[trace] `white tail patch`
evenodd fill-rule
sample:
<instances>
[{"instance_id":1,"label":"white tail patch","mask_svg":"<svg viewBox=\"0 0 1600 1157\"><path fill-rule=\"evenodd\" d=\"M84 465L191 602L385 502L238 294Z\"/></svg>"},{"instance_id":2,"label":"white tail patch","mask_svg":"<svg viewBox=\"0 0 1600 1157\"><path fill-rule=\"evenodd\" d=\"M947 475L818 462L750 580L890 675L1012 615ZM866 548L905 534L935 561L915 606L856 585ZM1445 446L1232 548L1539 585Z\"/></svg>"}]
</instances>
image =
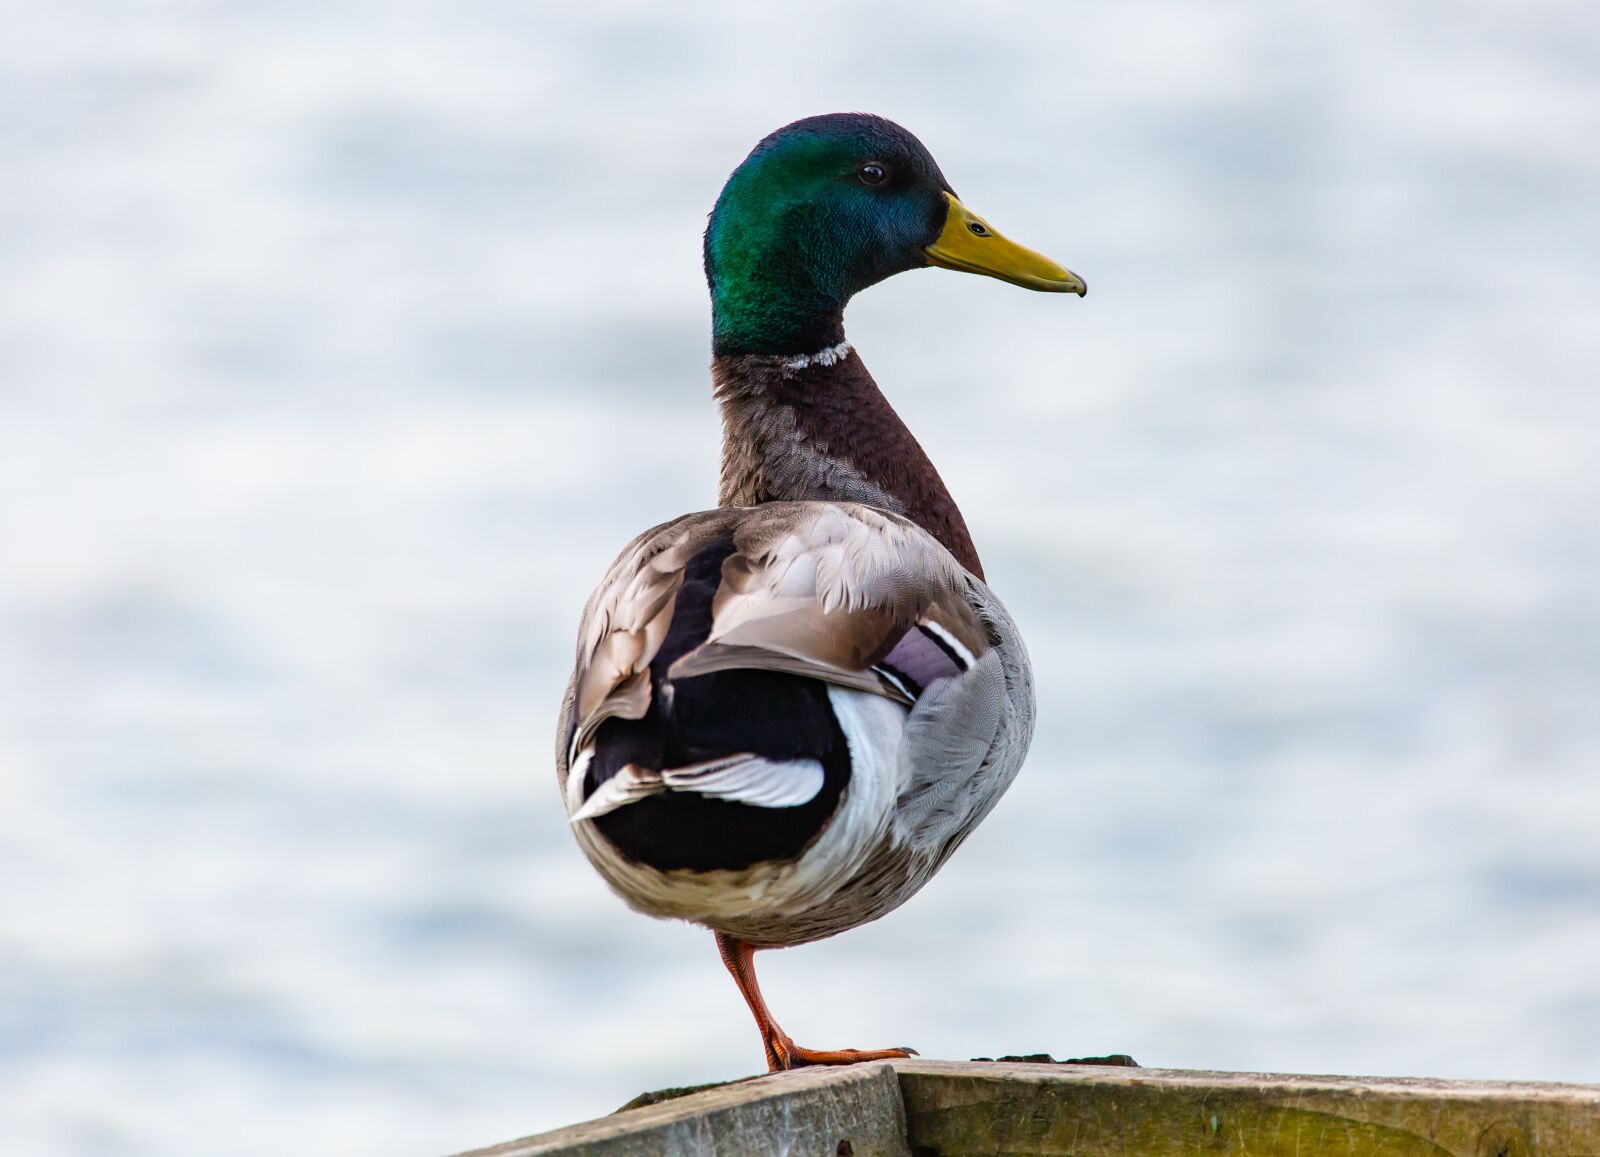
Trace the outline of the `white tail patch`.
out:
<instances>
[{"instance_id":1,"label":"white tail patch","mask_svg":"<svg viewBox=\"0 0 1600 1157\"><path fill-rule=\"evenodd\" d=\"M624 766L598 786L578 810L569 818L569 823L595 819L628 804L666 790L659 772L629 764Z\"/></svg>"},{"instance_id":2,"label":"white tail patch","mask_svg":"<svg viewBox=\"0 0 1600 1157\"><path fill-rule=\"evenodd\" d=\"M588 769L595 753L592 744L585 747L572 758L567 775L565 790L566 807L570 815L580 809L584 802L583 798L584 784Z\"/></svg>"},{"instance_id":3,"label":"white tail patch","mask_svg":"<svg viewBox=\"0 0 1600 1157\"><path fill-rule=\"evenodd\" d=\"M670 769L661 774L670 790L684 791L759 807L778 808L799 806L809 802L819 794L824 784L825 774L821 763L814 759L771 761L751 755L730 761L691 768Z\"/></svg>"},{"instance_id":4,"label":"white tail patch","mask_svg":"<svg viewBox=\"0 0 1600 1157\"><path fill-rule=\"evenodd\" d=\"M595 819L641 799L668 792L685 792L759 807L776 808L800 806L813 800L824 787L824 769L819 761L812 759L772 761L750 754L741 754L659 771L628 764L602 783L570 818L569 823Z\"/></svg>"}]
</instances>

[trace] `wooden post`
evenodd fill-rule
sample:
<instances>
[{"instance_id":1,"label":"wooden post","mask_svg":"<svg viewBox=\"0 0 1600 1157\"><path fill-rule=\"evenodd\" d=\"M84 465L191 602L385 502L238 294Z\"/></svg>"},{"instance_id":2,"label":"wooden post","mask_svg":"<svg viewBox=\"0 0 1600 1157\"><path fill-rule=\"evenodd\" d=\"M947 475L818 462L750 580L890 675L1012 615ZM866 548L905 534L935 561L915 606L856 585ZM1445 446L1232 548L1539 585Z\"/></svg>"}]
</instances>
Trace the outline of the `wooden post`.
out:
<instances>
[{"instance_id":1,"label":"wooden post","mask_svg":"<svg viewBox=\"0 0 1600 1157\"><path fill-rule=\"evenodd\" d=\"M1586 1085L1247 1074L1078 1065L993 1062L954 1063L912 1060L830 1069L809 1069L732 1083L462 1157L635 1157L669 1155L789 1153L799 1157L968 1157L974 1155L1069 1157L1596 1157L1600 1157L1600 1085Z\"/></svg>"}]
</instances>

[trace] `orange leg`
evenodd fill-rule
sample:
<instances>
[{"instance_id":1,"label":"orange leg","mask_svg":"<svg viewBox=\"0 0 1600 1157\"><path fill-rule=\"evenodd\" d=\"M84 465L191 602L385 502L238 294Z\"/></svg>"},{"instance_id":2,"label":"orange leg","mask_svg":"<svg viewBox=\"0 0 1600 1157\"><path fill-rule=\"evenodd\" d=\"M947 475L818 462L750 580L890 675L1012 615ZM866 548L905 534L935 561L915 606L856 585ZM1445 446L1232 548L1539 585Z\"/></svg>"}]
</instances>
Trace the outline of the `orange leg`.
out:
<instances>
[{"instance_id":1,"label":"orange leg","mask_svg":"<svg viewBox=\"0 0 1600 1157\"><path fill-rule=\"evenodd\" d=\"M769 1073L809 1065L841 1065L867 1061L898 1059L916 1055L914 1050L907 1048L868 1050L813 1050L800 1047L776 1024L762 997L753 966L754 947L720 932L715 934L721 957L756 1020L762 1036Z\"/></svg>"}]
</instances>

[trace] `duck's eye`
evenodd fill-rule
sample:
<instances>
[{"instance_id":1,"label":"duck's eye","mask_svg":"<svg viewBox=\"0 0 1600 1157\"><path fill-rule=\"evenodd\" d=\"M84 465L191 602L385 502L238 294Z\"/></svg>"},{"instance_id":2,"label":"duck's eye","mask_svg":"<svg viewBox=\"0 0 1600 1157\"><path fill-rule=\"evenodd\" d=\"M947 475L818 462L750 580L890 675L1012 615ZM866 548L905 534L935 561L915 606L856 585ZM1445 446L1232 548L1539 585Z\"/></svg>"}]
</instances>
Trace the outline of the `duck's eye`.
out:
<instances>
[{"instance_id":1,"label":"duck's eye","mask_svg":"<svg viewBox=\"0 0 1600 1157\"><path fill-rule=\"evenodd\" d=\"M968 226L969 230L974 234L981 237L986 237L990 235L988 230L983 223L976 221L969 221Z\"/></svg>"},{"instance_id":2,"label":"duck's eye","mask_svg":"<svg viewBox=\"0 0 1600 1157\"><path fill-rule=\"evenodd\" d=\"M862 166L858 171L858 177L864 184L875 186L884 182L888 176L888 172L884 166L875 162L871 162Z\"/></svg>"}]
</instances>

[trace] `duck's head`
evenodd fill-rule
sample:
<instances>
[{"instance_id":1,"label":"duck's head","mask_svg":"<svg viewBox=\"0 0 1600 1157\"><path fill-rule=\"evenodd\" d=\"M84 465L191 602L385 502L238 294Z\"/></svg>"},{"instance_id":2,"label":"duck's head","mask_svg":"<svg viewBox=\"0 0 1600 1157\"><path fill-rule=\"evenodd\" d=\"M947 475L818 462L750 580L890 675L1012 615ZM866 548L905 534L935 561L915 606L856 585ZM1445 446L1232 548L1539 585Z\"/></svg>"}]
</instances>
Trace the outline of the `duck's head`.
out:
<instances>
[{"instance_id":1,"label":"duck's head","mask_svg":"<svg viewBox=\"0 0 1600 1157\"><path fill-rule=\"evenodd\" d=\"M853 294L896 273L931 265L988 275L1034 290L1085 294L1085 283L1068 269L1002 236L958 200L932 157L914 135L891 121L865 114L832 114L798 120L763 139L729 178L713 210L705 238L705 264L712 297L714 349L720 354L806 354L843 341L842 310Z\"/></svg>"}]
</instances>

